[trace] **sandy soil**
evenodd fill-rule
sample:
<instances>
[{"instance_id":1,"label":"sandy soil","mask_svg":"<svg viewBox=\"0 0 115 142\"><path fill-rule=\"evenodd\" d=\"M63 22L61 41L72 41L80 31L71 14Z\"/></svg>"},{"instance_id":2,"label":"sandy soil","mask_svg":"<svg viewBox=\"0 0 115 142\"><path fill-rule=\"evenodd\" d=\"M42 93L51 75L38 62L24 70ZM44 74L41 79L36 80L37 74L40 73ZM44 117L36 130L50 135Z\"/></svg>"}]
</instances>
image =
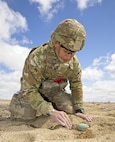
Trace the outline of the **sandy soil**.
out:
<instances>
[{"instance_id":1,"label":"sandy soil","mask_svg":"<svg viewBox=\"0 0 115 142\"><path fill-rule=\"evenodd\" d=\"M73 124L73 128L70 130L68 130L50 119L49 117L42 116L38 118L36 118L36 120L26 122L19 120L11 120L10 117L10 113L8 110L9 101L1 100L0 101L0 142L48 142L46 141L53 142L103 142L115 142L115 103L85 103L84 106L86 113L87 113L93 116L93 122L89 123L83 120L72 115L69 115L70 118ZM82 123L80 122L89 124L90 127L87 129L82 131L78 131L76 128L76 124Z\"/></svg>"}]
</instances>

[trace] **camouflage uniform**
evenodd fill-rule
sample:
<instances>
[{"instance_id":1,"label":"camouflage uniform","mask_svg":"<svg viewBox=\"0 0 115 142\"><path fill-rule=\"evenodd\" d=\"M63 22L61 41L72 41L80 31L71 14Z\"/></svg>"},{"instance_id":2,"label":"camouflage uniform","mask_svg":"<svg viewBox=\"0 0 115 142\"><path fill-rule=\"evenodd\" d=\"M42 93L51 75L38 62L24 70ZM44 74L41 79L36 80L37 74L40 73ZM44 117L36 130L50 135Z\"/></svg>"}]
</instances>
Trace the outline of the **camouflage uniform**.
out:
<instances>
[{"instance_id":1,"label":"camouflage uniform","mask_svg":"<svg viewBox=\"0 0 115 142\"><path fill-rule=\"evenodd\" d=\"M82 82L81 81L81 70L80 65L76 56L75 56L69 61L65 63L60 62L59 58L58 57L55 52L54 48L53 41L60 41L61 39L61 44L63 44L67 49L72 50L72 49L76 51L82 49L84 44L85 38L85 30L84 33L83 30L83 26L79 23L77 23L78 27L71 27L71 22L78 22L70 19L63 22L62 22L62 24L62 28L60 23L59 27L52 34L51 39L52 40L43 45L33 49L32 50L26 59L21 80L21 87L20 92L14 95L11 101L10 106L11 116L18 118L29 119L33 118L37 115L36 114L37 111L45 115L49 114L50 111L54 108L60 110L62 110L68 113L74 113L76 109L82 108L83 102ZM68 80L70 84L71 94L66 93L64 88L67 84ZM64 22L68 22L67 24L73 29L68 31L68 27L63 27ZM63 35L57 30L62 30ZM77 46L73 45L76 43ZM77 39L77 43L75 39ZM81 33L82 31L83 35Z\"/></svg>"}]
</instances>

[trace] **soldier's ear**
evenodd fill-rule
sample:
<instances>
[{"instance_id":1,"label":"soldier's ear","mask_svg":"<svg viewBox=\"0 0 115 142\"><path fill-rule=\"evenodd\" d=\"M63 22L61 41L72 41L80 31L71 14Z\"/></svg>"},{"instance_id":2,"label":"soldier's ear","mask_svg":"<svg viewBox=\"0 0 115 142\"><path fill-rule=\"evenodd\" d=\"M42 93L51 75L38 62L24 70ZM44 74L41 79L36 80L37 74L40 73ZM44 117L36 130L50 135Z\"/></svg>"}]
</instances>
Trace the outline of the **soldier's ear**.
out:
<instances>
[{"instance_id":1,"label":"soldier's ear","mask_svg":"<svg viewBox=\"0 0 115 142\"><path fill-rule=\"evenodd\" d=\"M57 48L60 46L59 42L57 41L54 42L54 47Z\"/></svg>"}]
</instances>

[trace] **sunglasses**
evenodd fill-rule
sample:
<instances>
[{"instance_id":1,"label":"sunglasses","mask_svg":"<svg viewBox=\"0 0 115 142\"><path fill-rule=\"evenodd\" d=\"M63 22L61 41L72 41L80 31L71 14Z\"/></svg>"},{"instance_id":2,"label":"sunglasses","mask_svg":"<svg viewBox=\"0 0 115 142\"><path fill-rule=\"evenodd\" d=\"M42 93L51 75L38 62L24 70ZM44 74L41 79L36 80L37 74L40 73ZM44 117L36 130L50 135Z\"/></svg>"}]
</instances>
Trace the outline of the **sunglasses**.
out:
<instances>
[{"instance_id":1,"label":"sunglasses","mask_svg":"<svg viewBox=\"0 0 115 142\"><path fill-rule=\"evenodd\" d=\"M75 53L77 51L72 51L68 49L64 46L61 44L60 43L60 47L63 48L69 52L69 54Z\"/></svg>"}]
</instances>

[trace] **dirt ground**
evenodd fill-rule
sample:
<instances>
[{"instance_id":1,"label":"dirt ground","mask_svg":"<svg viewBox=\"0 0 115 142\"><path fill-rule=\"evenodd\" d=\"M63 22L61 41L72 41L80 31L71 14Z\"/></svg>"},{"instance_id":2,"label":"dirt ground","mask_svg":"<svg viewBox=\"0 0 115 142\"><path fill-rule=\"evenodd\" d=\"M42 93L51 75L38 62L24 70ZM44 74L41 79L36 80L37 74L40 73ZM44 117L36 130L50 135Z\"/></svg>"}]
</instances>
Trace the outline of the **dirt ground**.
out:
<instances>
[{"instance_id":1,"label":"dirt ground","mask_svg":"<svg viewBox=\"0 0 115 142\"><path fill-rule=\"evenodd\" d=\"M52 120L48 117L44 116L39 117L32 121L29 121L13 120L10 119L10 113L8 110L9 102L11 101L0 100L0 142L45 142L49 141L54 142L101 142L115 142L115 103L109 103L111 102L105 103L84 103L85 112L93 116L93 121L89 123L73 115L69 115L70 118L72 122L73 126L71 130L69 130L61 126ZM80 123L85 123L89 125L90 127L85 130L81 131L76 130L76 125Z\"/></svg>"}]
</instances>

